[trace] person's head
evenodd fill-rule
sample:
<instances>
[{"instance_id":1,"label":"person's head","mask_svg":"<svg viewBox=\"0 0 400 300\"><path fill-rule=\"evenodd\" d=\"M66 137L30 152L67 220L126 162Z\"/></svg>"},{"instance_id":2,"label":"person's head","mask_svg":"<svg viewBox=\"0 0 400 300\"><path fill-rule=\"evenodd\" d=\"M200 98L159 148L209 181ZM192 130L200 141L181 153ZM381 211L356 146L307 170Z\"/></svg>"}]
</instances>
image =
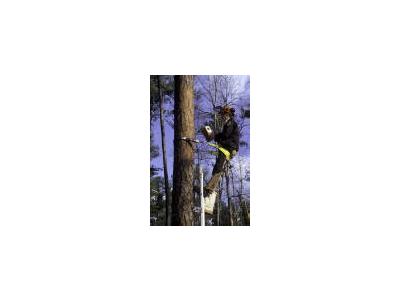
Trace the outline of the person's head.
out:
<instances>
[{"instance_id":1,"label":"person's head","mask_svg":"<svg viewBox=\"0 0 400 300\"><path fill-rule=\"evenodd\" d=\"M219 114L221 118L224 122L224 123L228 121L228 120L234 116L235 109L230 107L227 105L225 106L224 106L220 109Z\"/></svg>"}]
</instances>

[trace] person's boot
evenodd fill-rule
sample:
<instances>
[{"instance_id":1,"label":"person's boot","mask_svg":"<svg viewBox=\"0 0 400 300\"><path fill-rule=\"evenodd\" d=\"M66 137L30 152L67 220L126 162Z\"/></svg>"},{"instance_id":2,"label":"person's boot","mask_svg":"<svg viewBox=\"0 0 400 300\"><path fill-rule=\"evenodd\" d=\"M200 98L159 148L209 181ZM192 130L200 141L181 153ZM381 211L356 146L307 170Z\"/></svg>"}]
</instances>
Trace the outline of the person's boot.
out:
<instances>
[{"instance_id":1,"label":"person's boot","mask_svg":"<svg viewBox=\"0 0 400 300\"><path fill-rule=\"evenodd\" d=\"M208 193L206 197L204 197L204 201L205 205L204 210L205 208L205 213L209 214L213 214L213 210L217 194L217 192L216 191L212 191Z\"/></svg>"}]
</instances>

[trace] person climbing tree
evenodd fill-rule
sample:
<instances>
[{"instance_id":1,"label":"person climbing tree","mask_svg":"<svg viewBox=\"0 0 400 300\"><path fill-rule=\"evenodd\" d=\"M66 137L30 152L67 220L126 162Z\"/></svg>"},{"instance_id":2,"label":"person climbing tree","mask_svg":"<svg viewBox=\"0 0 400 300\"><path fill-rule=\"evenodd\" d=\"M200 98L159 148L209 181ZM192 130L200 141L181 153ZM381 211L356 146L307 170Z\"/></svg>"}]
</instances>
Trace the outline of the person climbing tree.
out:
<instances>
[{"instance_id":1,"label":"person climbing tree","mask_svg":"<svg viewBox=\"0 0 400 300\"><path fill-rule=\"evenodd\" d=\"M228 106L225 106L220 109L219 114L224 124L222 132L218 133L214 136L214 139L220 146L229 151L230 155L230 158L234 157L239 149L239 132L238 125L234 119L234 115L235 109ZM213 169L211 178L204 188L205 196L204 200L205 200L206 213L211 214L213 213L213 208L216 196L216 190L221 177L224 171L224 166L227 160L226 156L220 151L218 151L218 155Z\"/></svg>"}]
</instances>

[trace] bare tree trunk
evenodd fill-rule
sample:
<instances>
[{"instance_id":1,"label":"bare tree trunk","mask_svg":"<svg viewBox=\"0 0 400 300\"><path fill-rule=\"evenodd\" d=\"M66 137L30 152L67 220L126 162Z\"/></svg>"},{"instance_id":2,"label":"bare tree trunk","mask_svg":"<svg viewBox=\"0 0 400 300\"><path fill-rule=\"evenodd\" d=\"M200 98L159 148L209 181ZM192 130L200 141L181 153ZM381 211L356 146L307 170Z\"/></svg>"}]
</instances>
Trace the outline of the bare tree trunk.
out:
<instances>
[{"instance_id":1,"label":"bare tree trunk","mask_svg":"<svg viewBox=\"0 0 400 300\"><path fill-rule=\"evenodd\" d=\"M170 192L169 185L169 180L167 163L167 159L165 141L164 117L163 107L164 105L164 99L162 94L160 80L160 76L157 76L157 79L159 95L160 100L159 105L160 121L161 135L162 145L163 163L164 177L164 181L166 197L165 210L166 210L165 215L165 225L168 226L169 224L168 220L169 218L169 213L170 197L169 190Z\"/></svg>"},{"instance_id":2,"label":"bare tree trunk","mask_svg":"<svg viewBox=\"0 0 400 300\"><path fill-rule=\"evenodd\" d=\"M231 182L232 188L232 197L231 195L232 201L232 213L234 217L234 224L237 225L238 225L238 214L236 213L236 209L235 204L233 200L233 199L235 195L235 188L234 175L231 169L231 178L232 184Z\"/></svg>"},{"instance_id":3,"label":"bare tree trunk","mask_svg":"<svg viewBox=\"0 0 400 300\"><path fill-rule=\"evenodd\" d=\"M244 225L249 226L250 224L250 219L247 207L245 203L242 199L243 189L243 181L242 170L242 166L240 156L238 156L239 162L240 181L240 191L239 198L243 221Z\"/></svg>"},{"instance_id":4,"label":"bare tree trunk","mask_svg":"<svg viewBox=\"0 0 400 300\"><path fill-rule=\"evenodd\" d=\"M231 198L229 190L229 176L228 172L225 173L226 187L226 191L228 203L229 219L229 226L233 226L233 222L232 207Z\"/></svg>"},{"instance_id":5,"label":"bare tree trunk","mask_svg":"<svg viewBox=\"0 0 400 300\"><path fill-rule=\"evenodd\" d=\"M220 204L222 191L221 184L221 180L219 183L219 189L218 189L219 191L218 196L216 201L218 202L216 203L217 209L217 213L216 220L217 218L216 222L217 226L220 226Z\"/></svg>"},{"instance_id":6,"label":"bare tree trunk","mask_svg":"<svg viewBox=\"0 0 400 300\"><path fill-rule=\"evenodd\" d=\"M193 76L174 76L175 90L174 119L174 161L173 184L172 213L172 217L171 221L172 225L192 225L193 219L193 147L189 142L181 140L182 137L188 137L193 138L195 134L194 125L193 81Z\"/></svg>"}]
</instances>

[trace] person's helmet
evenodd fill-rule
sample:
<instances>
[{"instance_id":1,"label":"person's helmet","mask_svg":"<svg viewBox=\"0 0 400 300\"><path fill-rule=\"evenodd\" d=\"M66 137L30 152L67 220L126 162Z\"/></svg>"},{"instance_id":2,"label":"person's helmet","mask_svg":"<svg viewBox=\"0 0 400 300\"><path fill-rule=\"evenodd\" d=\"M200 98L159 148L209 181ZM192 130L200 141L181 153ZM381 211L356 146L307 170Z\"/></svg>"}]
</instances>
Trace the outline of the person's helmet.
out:
<instances>
[{"instance_id":1,"label":"person's helmet","mask_svg":"<svg viewBox=\"0 0 400 300\"><path fill-rule=\"evenodd\" d=\"M230 107L227 105L222 107L221 106L219 113L219 114L223 115L230 114L228 115L233 116L235 111L235 109Z\"/></svg>"}]
</instances>

